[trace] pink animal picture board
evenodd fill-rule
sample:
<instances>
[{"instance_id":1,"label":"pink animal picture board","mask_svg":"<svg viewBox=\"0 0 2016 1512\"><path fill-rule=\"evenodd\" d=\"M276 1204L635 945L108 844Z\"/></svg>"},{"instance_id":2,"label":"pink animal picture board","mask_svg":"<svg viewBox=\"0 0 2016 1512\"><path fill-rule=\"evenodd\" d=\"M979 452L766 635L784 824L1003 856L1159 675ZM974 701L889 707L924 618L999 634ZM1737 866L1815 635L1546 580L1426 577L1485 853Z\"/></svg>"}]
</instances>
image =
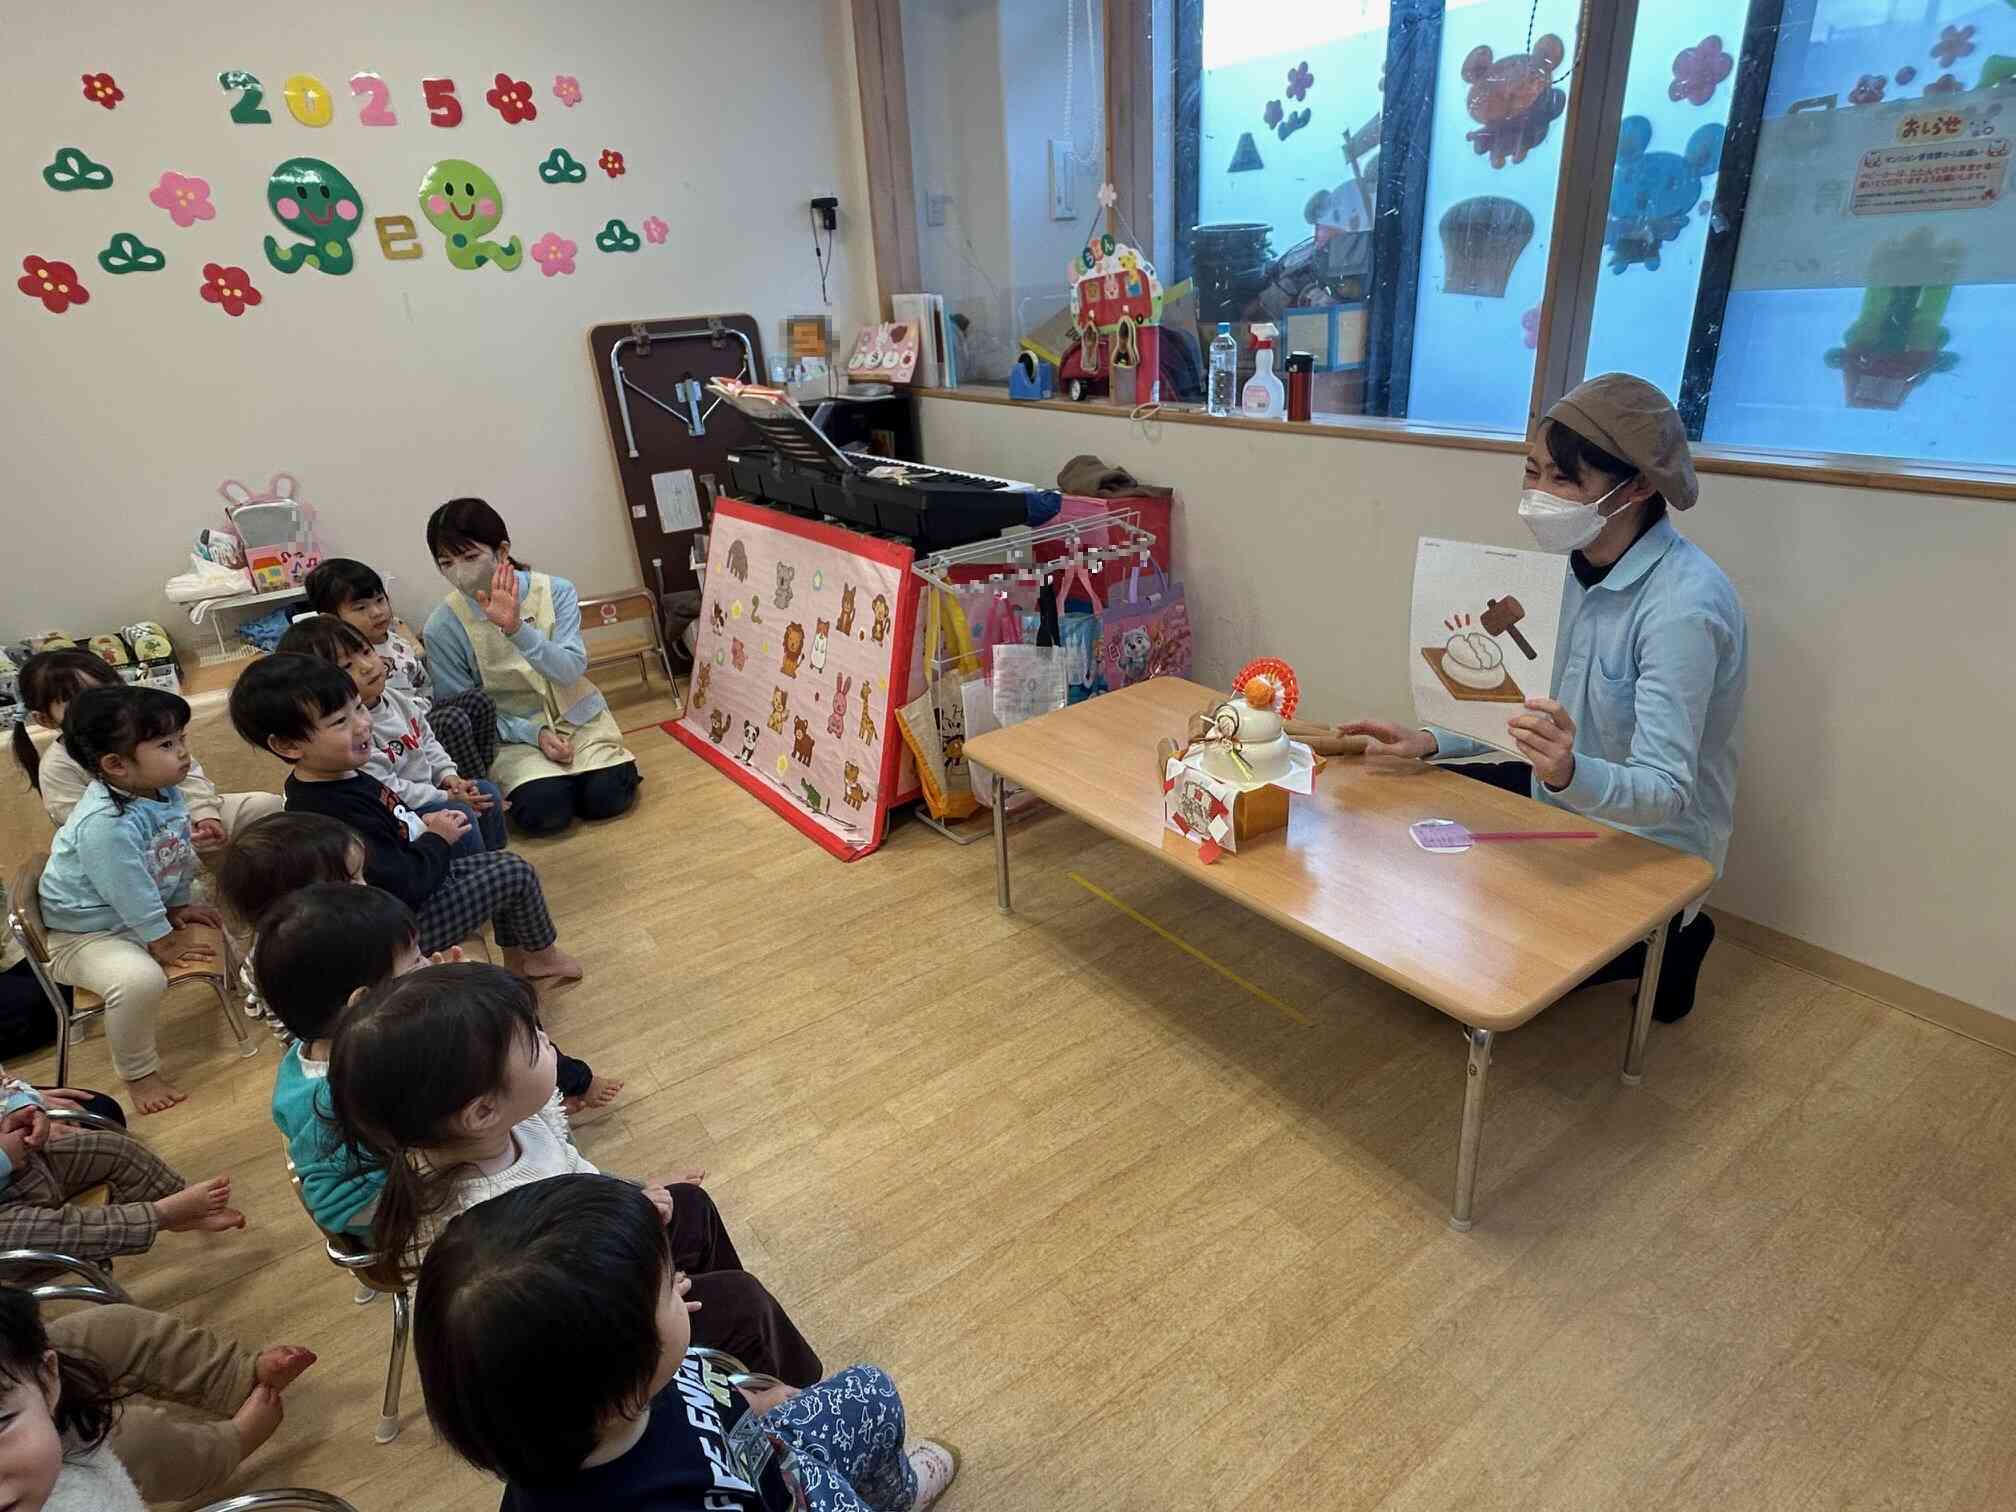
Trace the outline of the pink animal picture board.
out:
<instances>
[{"instance_id":1,"label":"pink animal picture board","mask_svg":"<svg viewBox=\"0 0 2016 1512\"><path fill-rule=\"evenodd\" d=\"M723 497L715 503L692 683L684 715L670 727L673 736L842 860L855 860L880 846L891 806L916 798L920 789L893 715L912 695L918 674L920 582L909 571L914 555L908 546Z\"/></svg>"}]
</instances>

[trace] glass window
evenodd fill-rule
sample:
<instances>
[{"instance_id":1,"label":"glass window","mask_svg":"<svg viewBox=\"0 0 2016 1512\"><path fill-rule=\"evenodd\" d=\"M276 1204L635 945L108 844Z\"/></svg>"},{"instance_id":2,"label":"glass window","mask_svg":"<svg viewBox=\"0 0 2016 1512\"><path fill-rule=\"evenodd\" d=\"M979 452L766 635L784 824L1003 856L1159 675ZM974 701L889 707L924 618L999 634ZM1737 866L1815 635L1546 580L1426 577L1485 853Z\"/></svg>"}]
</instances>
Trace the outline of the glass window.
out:
<instances>
[{"instance_id":1,"label":"glass window","mask_svg":"<svg viewBox=\"0 0 2016 1512\"><path fill-rule=\"evenodd\" d=\"M1580 0L1178 0L1174 277L1196 279L1196 331L1206 344L1218 320L1271 320L1285 328L1285 348L1311 351L1317 362L1314 409L1515 432L1524 428L1531 382Z\"/></svg>"},{"instance_id":2,"label":"glass window","mask_svg":"<svg viewBox=\"0 0 2016 1512\"><path fill-rule=\"evenodd\" d=\"M2016 371L2016 212L2010 163L2016 112L2016 7L1998 0L1706 0L1689 7L1640 6L1586 367L1638 370L1681 399L1695 433L1708 441L1755 449L1863 453L1964 465L2012 466L2016 456L2005 414Z\"/></svg>"}]
</instances>

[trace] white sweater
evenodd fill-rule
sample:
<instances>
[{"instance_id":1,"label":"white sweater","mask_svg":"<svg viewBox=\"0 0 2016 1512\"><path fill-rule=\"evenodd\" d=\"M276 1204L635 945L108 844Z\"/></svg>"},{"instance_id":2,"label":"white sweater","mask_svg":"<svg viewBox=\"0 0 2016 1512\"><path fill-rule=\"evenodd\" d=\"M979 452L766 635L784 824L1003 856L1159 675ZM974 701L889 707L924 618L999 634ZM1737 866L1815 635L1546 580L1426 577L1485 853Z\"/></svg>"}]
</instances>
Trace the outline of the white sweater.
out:
<instances>
[{"instance_id":1,"label":"white sweater","mask_svg":"<svg viewBox=\"0 0 2016 1512\"><path fill-rule=\"evenodd\" d=\"M421 1256L450 1219L482 1202L537 1181L566 1174L599 1174L598 1169L584 1158L573 1143L558 1091L550 1101L533 1116L513 1126L512 1135L517 1154L512 1164L493 1174L469 1176L457 1183L446 1207L422 1229L418 1247Z\"/></svg>"},{"instance_id":2,"label":"white sweater","mask_svg":"<svg viewBox=\"0 0 2016 1512\"><path fill-rule=\"evenodd\" d=\"M437 785L442 779L459 775L454 762L439 742L425 714L425 705L388 682L376 704L369 709L372 721L372 749L364 770L391 790L407 807L416 810L450 801L448 794Z\"/></svg>"},{"instance_id":3,"label":"white sweater","mask_svg":"<svg viewBox=\"0 0 2016 1512\"><path fill-rule=\"evenodd\" d=\"M104 1441L88 1452L67 1454L49 1497L43 1504L44 1512L145 1512L145 1505L126 1470Z\"/></svg>"}]
</instances>

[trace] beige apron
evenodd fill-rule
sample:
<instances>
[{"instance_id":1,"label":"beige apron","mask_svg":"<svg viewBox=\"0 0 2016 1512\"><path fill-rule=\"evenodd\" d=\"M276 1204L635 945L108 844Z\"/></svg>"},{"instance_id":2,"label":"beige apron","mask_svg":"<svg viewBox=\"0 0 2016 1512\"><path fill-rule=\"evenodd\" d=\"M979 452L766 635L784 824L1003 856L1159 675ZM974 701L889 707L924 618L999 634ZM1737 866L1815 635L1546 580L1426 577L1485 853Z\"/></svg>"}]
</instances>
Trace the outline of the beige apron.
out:
<instances>
[{"instance_id":1,"label":"beige apron","mask_svg":"<svg viewBox=\"0 0 2016 1512\"><path fill-rule=\"evenodd\" d=\"M449 594L447 602L464 627L472 648L483 687L501 713L514 718L535 720L572 743L575 758L570 766L555 764L534 744L504 743L487 775L508 794L527 782L586 773L631 762L637 758L625 748L619 726L606 706L585 724L575 725L564 718L564 712L598 691L586 676L563 689L535 669L508 639L464 594ZM550 638L556 626L550 577L533 571L520 616Z\"/></svg>"}]
</instances>

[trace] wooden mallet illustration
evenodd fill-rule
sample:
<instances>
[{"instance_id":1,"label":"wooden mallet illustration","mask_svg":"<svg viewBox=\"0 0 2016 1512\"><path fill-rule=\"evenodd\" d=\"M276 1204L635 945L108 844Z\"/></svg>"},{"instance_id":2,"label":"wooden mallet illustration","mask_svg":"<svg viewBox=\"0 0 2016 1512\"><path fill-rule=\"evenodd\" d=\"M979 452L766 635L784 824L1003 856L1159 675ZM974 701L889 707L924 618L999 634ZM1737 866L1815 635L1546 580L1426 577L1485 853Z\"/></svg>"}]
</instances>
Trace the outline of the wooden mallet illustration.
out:
<instances>
[{"instance_id":1,"label":"wooden mallet illustration","mask_svg":"<svg viewBox=\"0 0 2016 1512\"><path fill-rule=\"evenodd\" d=\"M1516 626L1525 616L1525 610L1517 598L1509 595L1503 598L1487 600L1487 608L1480 621L1483 630L1493 637L1507 633L1528 659L1537 659L1537 653Z\"/></svg>"}]
</instances>

